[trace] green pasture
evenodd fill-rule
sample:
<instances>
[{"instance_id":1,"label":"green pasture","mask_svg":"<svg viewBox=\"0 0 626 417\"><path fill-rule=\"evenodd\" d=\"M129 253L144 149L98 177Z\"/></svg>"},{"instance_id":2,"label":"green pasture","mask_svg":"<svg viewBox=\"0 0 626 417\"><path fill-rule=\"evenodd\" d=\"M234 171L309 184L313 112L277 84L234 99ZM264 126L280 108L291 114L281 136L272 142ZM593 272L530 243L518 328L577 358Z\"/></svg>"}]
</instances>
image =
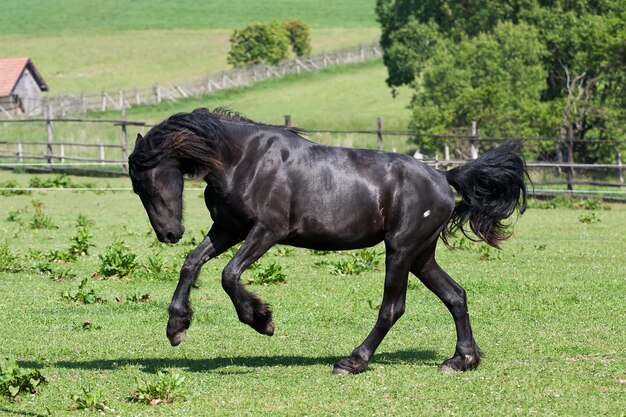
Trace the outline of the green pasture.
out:
<instances>
[{"instance_id":1,"label":"green pasture","mask_svg":"<svg viewBox=\"0 0 626 417\"><path fill-rule=\"evenodd\" d=\"M343 2L323 1L319 2L274 0L268 1L239 0L234 2L149 1L145 0L129 2L108 0L95 3L81 0L48 1L38 0L30 3L28 7L18 3L3 3L0 7L0 57L27 56L32 59L46 81L52 95L75 94L99 94L101 90L147 88L158 82L164 85L195 79L227 69L226 57L229 49L229 38L234 28L240 28L257 21L286 20L296 17L304 19L311 27L311 39L314 53L363 44L370 44L378 40L380 31L374 15L374 2L352 0Z\"/></svg>"},{"instance_id":2,"label":"green pasture","mask_svg":"<svg viewBox=\"0 0 626 417\"><path fill-rule=\"evenodd\" d=\"M157 243L139 199L129 191L97 193L65 190L0 195L0 254L17 257L22 272L0 272L0 364L13 360L24 368L39 369L48 381L37 394L21 394L16 403L0 398L0 415L86 415L94 413L69 410L82 387L100 390L110 409L105 415L138 416L213 415L395 415L504 415L623 416L626 387L626 334L624 330L626 281L626 206L577 203L576 208L530 209L516 223L514 236L500 253L457 239L454 250L439 247L438 262L467 289L476 340L487 355L477 371L443 375L436 366L453 353L455 338L453 321L440 301L414 278L409 284L407 311L382 344L368 370L361 375L340 377L331 375L332 364L362 341L373 325L382 294L383 271L341 276L315 265L323 260L333 262L349 257L346 253L319 254L303 249L274 248L258 262L264 267L274 262L282 267L287 282L273 285L252 285L248 288L272 304L277 330L273 337L262 336L240 323L220 283L220 272L230 257L223 255L203 268L199 288L191 293L196 316L184 344L173 349L165 337L167 309L182 259L211 224L196 183L188 183L185 195L185 236L180 244L168 247ZM122 241L144 266L155 255L167 261L168 273L150 274L141 266L130 277L105 279L97 275L101 256L115 239ZM153 406L127 401L139 381L152 380L159 369L183 375L187 399ZM54 263L54 267L70 271L61 277L39 272L33 258L68 248L79 214L91 219L92 244L89 254L69 263ZM82 280L107 302L85 305L63 300L62 293L75 291ZM71 184L104 187L129 187L129 180L70 177ZM32 175L1 172L0 179L26 185L34 180ZM31 229L38 209L57 227L52 229ZM40 182L59 178L39 176ZM147 293L146 302L136 301ZM244 281L254 274L245 272Z\"/></svg>"}]
</instances>

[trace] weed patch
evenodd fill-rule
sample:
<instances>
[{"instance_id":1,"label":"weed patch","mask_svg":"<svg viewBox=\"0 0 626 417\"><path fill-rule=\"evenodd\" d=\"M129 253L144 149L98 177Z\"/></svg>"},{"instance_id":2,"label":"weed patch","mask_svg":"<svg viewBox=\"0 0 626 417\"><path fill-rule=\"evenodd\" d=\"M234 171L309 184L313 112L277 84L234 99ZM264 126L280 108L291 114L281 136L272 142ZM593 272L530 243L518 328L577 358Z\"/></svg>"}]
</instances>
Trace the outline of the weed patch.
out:
<instances>
[{"instance_id":1,"label":"weed patch","mask_svg":"<svg viewBox=\"0 0 626 417\"><path fill-rule=\"evenodd\" d=\"M94 410L102 412L109 411L107 405L108 401L101 390L94 390L90 387L81 387L81 393L72 395L73 404L70 408L70 410Z\"/></svg>"},{"instance_id":2,"label":"weed patch","mask_svg":"<svg viewBox=\"0 0 626 417\"><path fill-rule=\"evenodd\" d=\"M23 270L23 266L22 261L19 256L11 252L7 241L0 247L0 272L7 272L14 273L19 272Z\"/></svg>"},{"instance_id":3,"label":"weed patch","mask_svg":"<svg viewBox=\"0 0 626 417\"><path fill-rule=\"evenodd\" d=\"M97 294L93 288L89 289L86 288L88 280L87 277L81 281L76 291L66 291L62 294L62 298L70 302L74 302L80 304L86 304L103 303L107 301L101 297Z\"/></svg>"},{"instance_id":4,"label":"weed patch","mask_svg":"<svg viewBox=\"0 0 626 417\"><path fill-rule=\"evenodd\" d=\"M593 224L601 222L601 218L599 216L596 212L588 212L586 213L581 213L578 217L579 222L583 223L584 224Z\"/></svg>"},{"instance_id":5,"label":"weed patch","mask_svg":"<svg viewBox=\"0 0 626 417\"><path fill-rule=\"evenodd\" d=\"M185 399L189 394L181 388L186 378L178 373L173 373L165 371L158 371L154 382L150 381L145 381L137 379L137 383L136 388L130 393L129 400L132 402L137 402L152 405L156 405L164 403L171 403L177 400Z\"/></svg>"},{"instance_id":6,"label":"weed patch","mask_svg":"<svg viewBox=\"0 0 626 417\"><path fill-rule=\"evenodd\" d=\"M348 275L358 275L365 272L372 272L378 269L382 254L373 249L361 249L351 254L349 258L345 258L335 261L323 260L315 263L314 266L325 268L333 275L339 275L343 276Z\"/></svg>"},{"instance_id":7,"label":"weed patch","mask_svg":"<svg viewBox=\"0 0 626 417\"><path fill-rule=\"evenodd\" d=\"M0 395L15 401L18 395L22 393L36 393L39 391L39 387L46 382L45 377L37 370L27 369L21 368L16 362L11 362L4 366L0 366Z\"/></svg>"},{"instance_id":8,"label":"weed patch","mask_svg":"<svg viewBox=\"0 0 626 417\"><path fill-rule=\"evenodd\" d=\"M286 276L281 265L276 263L277 262L273 262L268 265L263 267L260 266L256 268L253 273L253 277L245 282L245 285L255 284L260 285L278 284L286 282Z\"/></svg>"},{"instance_id":9,"label":"weed patch","mask_svg":"<svg viewBox=\"0 0 626 417\"><path fill-rule=\"evenodd\" d=\"M100 263L98 274L105 278L116 276L121 278L129 276L138 268L137 255L130 250L124 243L123 241L117 240L112 243L104 254L99 255Z\"/></svg>"}]
</instances>

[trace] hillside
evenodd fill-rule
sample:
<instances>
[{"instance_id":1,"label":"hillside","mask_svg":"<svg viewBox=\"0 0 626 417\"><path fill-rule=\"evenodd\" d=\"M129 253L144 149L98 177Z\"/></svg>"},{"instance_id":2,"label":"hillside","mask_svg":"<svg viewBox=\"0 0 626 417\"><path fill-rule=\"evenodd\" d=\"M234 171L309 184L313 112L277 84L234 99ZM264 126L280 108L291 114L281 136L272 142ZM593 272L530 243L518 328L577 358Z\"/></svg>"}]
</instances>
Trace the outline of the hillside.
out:
<instances>
[{"instance_id":1,"label":"hillside","mask_svg":"<svg viewBox=\"0 0 626 417\"><path fill-rule=\"evenodd\" d=\"M4 2L0 8L0 56L30 56L47 82L53 95L91 93L106 89L141 87L157 82L164 84L178 82L227 69L226 56L229 46L228 40L233 29L256 21L285 20L294 17L303 18L311 27L314 53L361 44L369 44L378 40L379 32L374 13L374 3L355 0L336 2L325 0L316 2L275 0L261 2L250 0L240 0L233 2L194 2L187 0L175 2L139 0L131 2L108 0L94 3L80 0L61 0L57 1L33 0L26 8L18 2Z\"/></svg>"}]
</instances>

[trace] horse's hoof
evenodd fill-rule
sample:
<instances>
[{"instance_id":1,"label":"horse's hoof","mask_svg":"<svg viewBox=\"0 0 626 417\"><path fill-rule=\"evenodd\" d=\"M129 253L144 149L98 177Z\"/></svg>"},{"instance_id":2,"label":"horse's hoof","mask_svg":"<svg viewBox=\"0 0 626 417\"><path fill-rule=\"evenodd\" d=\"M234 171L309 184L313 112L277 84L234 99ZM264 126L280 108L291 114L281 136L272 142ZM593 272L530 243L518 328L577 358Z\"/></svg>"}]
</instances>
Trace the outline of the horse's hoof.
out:
<instances>
[{"instance_id":1,"label":"horse's hoof","mask_svg":"<svg viewBox=\"0 0 626 417\"><path fill-rule=\"evenodd\" d=\"M455 356L443 362L440 366L441 372L448 373L461 372L475 369L478 365L480 361L479 356L475 355L465 355L461 356Z\"/></svg>"},{"instance_id":2,"label":"horse's hoof","mask_svg":"<svg viewBox=\"0 0 626 417\"><path fill-rule=\"evenodd\" d=\"M182 343L186 336L186 329L175 334L171 337L169 337L170 342L172 346L177 346L181 343Z\"/></svg>"},{"instance_id":3,"label":"horse's hoof","mask_svg":"<svg viewBox=\"0 0 626 417\"><path fill-rule=\"evenodd\" d=\"M457 369L455 369L449 365L445 364L441 364L439 370L443 373L455 373L461 371Z\"/></svg>"},{"instance_id":4,"label":"horse's hoof","mask_svg":"<svg viewBox=\"0 0 626 417\"><path fill-rule=\"evenodd\" d=\"M332 372L333 375L350 375L351 373L349 370L335 366L334 365Z\"/></svg>"},{"instance_id":5,"label":"horse's hoof","mask_svg":"<svg viewBox=\"0 0 626 417\"><path fill-rule=\"evenodd\" d=\"M335 363L333 368L332 375L342 375L357 374L362 372L366 370L368 366L368 362L360 363L356 361L351 357L347 357L342 359Z\"/></svg>"}]
</instances>

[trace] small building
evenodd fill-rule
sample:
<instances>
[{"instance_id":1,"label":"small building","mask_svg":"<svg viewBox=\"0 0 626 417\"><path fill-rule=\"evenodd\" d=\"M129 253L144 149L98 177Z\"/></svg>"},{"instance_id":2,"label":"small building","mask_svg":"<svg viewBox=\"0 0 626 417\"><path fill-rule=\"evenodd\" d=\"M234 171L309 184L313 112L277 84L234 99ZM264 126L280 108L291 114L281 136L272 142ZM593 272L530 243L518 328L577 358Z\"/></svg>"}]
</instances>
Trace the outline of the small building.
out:
<instances>
[{"instance_id":1,"label":"small building","mask_svg":"<svg viewBox=\"0 0 626 417\"><path fill-rule=\"evenodd\" d=\"M42 114L42 108L41 91L48 91L48 87L44 80L30 59L26 57L20 58L0 58L0 116L15 115L37 115Z\"/></svg>"}]
</instances>

